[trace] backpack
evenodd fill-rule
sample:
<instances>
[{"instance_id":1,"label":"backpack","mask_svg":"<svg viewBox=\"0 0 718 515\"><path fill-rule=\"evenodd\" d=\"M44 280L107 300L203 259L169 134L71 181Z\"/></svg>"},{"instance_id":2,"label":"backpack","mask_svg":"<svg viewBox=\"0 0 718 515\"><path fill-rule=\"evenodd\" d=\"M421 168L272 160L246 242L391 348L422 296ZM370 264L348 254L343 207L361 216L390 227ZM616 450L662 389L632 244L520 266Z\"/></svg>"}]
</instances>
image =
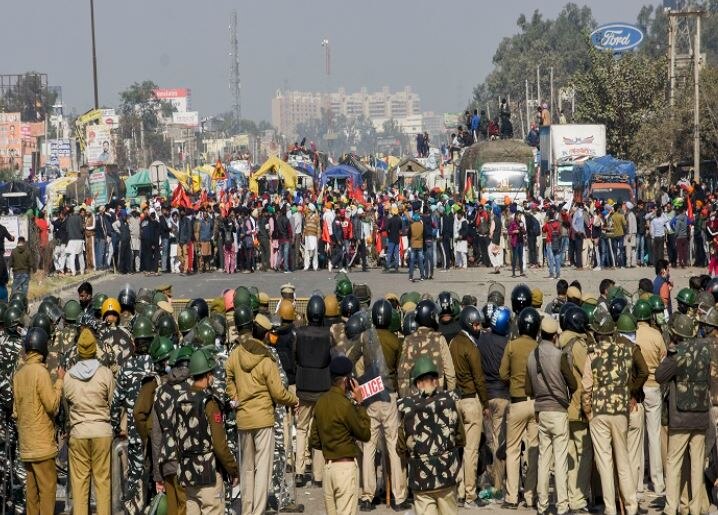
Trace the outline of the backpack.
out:
<instances>
[{"instance_id":1,"label":"backpack","mask_svg":"<svg viewBox=\"0 0 718 515\"><path fill-rule=\"evenodd\" d=\"M490 228L489 216L478 216L478 224L477 231L479 235L486 236L489 234Z\"/></svg>"},{"instance_id":2,"label":"backpack","mask_svg":"<svg viewBox=\"0 0 718 515\"><path fill-rule=\"evenodd\" d=\"M561 247L561 224L556 221L552 221L549 227L551 238L551 243L552 251L555 253L559 252Z\"/></svg>"}]
</instances>

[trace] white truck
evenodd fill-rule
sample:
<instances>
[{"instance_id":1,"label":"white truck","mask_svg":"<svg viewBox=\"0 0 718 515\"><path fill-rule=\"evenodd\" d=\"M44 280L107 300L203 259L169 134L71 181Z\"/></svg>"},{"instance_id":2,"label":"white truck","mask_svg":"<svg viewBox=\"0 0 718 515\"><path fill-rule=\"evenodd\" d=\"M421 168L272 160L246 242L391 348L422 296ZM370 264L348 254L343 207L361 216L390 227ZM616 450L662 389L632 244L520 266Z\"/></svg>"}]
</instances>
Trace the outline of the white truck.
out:
<instances>
[{"instance_id":1,"label":"white truck","mask_svg":"<svg viewBox=\"0 0 718 515\"><path fill-rule=\"evenodd\" d=\"M541 191L559 201L568 201L574 198L577 186L574 182L574 165L580 164L589 159L606 155L606 132L605 125L597 124L561 124L541 127L539 135L540 157Z\"/></svg>"}]
</instances>

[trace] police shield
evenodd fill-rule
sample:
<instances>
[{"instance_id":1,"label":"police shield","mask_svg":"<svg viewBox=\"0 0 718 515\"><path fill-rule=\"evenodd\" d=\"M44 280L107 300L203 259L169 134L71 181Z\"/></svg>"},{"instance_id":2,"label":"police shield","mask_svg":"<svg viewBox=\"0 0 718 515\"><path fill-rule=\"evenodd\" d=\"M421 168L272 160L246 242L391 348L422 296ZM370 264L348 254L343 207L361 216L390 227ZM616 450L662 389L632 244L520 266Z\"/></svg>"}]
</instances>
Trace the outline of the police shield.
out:
<instances>
[{"instance_id":1,"label":"police shield","mask_svg":"<svg viewBox=\"0 0 718 515\"><path fill-rule=\"evenodd\" d=\"M389 402L390 398L387 386L390 380L388 368L385 361L379 337L376 330L371 324L369 315L365 312L362 312L367 329L361 334L363 364L364 366L364 372L358 379L363 391L366 405L370 404L377 401Z\"/></svg>"}]
</instances>

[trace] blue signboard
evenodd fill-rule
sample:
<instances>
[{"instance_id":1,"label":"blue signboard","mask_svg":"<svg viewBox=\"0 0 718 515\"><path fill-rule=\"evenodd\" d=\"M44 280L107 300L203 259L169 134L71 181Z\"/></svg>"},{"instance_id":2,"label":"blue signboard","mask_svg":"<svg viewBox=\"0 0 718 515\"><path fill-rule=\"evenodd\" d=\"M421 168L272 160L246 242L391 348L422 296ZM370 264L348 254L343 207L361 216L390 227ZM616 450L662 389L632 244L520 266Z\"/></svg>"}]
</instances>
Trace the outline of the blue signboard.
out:
<instances>
[{"instance_id":1,"label":"blue signboard","mask_svg":"<svg viewBox=\"0 0 718 515\"><path fill-rule=\"evenodd\" d=\"M644 38L643 32L638 28L632 25L623 23L610 23L602 26L593 31L590 36L592 45L599 50L610 51L614 53L620 53L628 51L638 47Z\"/></svg>"}]
</instances>

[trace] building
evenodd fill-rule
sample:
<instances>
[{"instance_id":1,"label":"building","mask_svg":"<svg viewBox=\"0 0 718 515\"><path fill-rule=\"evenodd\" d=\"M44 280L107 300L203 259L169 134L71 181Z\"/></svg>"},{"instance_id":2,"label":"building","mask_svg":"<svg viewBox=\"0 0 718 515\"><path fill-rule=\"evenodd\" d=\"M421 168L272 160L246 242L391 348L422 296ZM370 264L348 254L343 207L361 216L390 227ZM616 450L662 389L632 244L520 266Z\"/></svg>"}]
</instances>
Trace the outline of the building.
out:
<instances>
[{"instance_id":1,"label":"building","mask_svg":"<svg viewBox=\"0 0 718 515\"><path fill-rule=\"evenodd\" d=\"M372 121L375 126L380 127L387 119L411 119L400 125L416 127L416 117L421 118L420 101L419 95L413 92L408 85L403 90L392 92L387 86L376 92L368 92L366 88L362 88L357 92L349 93L343 88L328 94L315 92L285 91L278 90L272 100L272 123L279 132L289 137L296 137L296 126L321 117L323 109L330 109L333 116L341 115L351 119L362 116Z\"/></svg>"}]
</instances>

